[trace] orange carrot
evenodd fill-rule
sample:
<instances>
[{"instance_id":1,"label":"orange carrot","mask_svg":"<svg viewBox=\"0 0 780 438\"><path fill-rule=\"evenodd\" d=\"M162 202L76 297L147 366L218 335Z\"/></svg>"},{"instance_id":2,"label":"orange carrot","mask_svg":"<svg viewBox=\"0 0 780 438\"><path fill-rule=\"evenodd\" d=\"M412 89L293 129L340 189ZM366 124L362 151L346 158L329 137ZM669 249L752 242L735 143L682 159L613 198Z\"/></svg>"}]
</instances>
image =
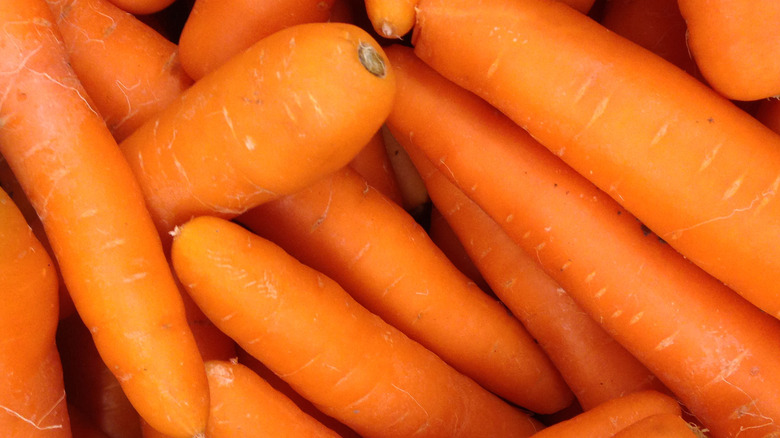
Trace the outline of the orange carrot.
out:
<instances>
[{"instance_id":1,"label":"orange carrot","mask_svg":"<svg viewBox=\"0 0 780 438\"><path fill-rule=\"evenodd\" d=\"M223 64L230 58L248 48L258 41L284 28L303 23L323 22L328 21L333 0L196 0L182 30L179 41L182 64L186 72L194 79L199 79Z\"/></svg>"},{"instance_id":2,"label":"orange carrot","mask_svg":"<svg viewBox=\"0 0 780 438\"><path fill-rule=\"evenodd\" d=\"M612 437L621 430L647 417L659 414L671 414L679 416L681 412L680 407L673 398L658 392L651 390L635 392L619 398L610 400L570 419L551 426L533 435L533 438L572 438L586 436L590 438L605 438Z\"/></svg>"},{"instance_id":3,"label":"orange carrot","mask_svg":"<svg viewBox=\"0 0 780 438\"><path fill-rule=\"evenodd\" d=\"M615 438L696 438L697 436L686 421L679 415L667 413L648 416L621 430L612 437Z\"/></svg>"},{"instance_id":4,"label":"orange carrot","mask_svg":"<svg viewBox=\"0 0 780 438\"><path fill-rule=\"evenodd\" d=\"M406 152L385 126L383 126L381 131L388 156L400 190L402 199L402 206L414 216L417 217L421 214L429 200L425 185Z\"/></svg>"},{"instance_id":5,"label":"orange carrot","mask_svg":"<svg viewBox=\"0 0 780 438\"><path fill-rule=\"evenodd\" d=\"M369 183L370 185L378 190L389 199L401 205L403 201L399 186L391 163L386 149L383 137L380 131L377 131L370 140L350 162L349 165Z\"/></svg>"},{"instance_id":6,"label":"orange carrot","mask_svg":"<svg viewBox=\"0 0 780 438\"><path fill-rule=\"evenodd\" d=\"M300 261L335 280L363 306L441 357L444 361L498 395L535 412L551 413L570 405L573 395L552 363L521 324L494 299L483 292L448 260L411 216L372 188L351 169L346 168L297 193L260 206L239 217L237 221L256 233L275 242Z\"/></svg>"},{"instance_id":7,"label":"orange carrot","mask_svg":"<svg viewBox=\"0 0 780 438\"><path fill-rule=\"evenodd\" d=\"M174 0L109 0L115 5L128 13L144 15L152 14L161 11L174 3Z\"/></svg>"},{"instance_id":8,"label":"orange carrot","mask_svg":"<svg viewBox=\"0 0 780 438\"><path fill-rule=\"evenodd\" d=\"M4 156L42 221L65 282L79 314L91 331L101 357L119 380L129 400L146 420L173 435L188 437L203 432L208 412L208 388L203 364L186 321L180 296L137 182L102 119L87 103L85 91L68 65L64 47L55 28L53 16L44 0L15 0L0 2L0 24L4 30L0 38L0 88L5 92L0 109L0 152Z\"/></svg>"},{"instance_id":9,"label":"orange carrot","mask_svg":"<svg viewBox=\"0 0 780 438\"><path fill-rule=\"evenodd\" d=\"M445 76L486 99L613 198L686 257L768 313L780 319L780 259L780 196L780 136L680 69L560 3L541 0L500 0L489 2L422 0L419 6L415 53ZM476 20L485 15L491 20Z\"/></svg>"},{"instance_id":10,"label":"orange carrot","mask_svg":"<svg viewBox=\"0 0 780 438\"><path fill-rule=\"evenodd\" d=\"M0 372L3 377L0 381L0 430L4 437L15 438L60 437L69 438L71 434L65 399L61 364L55 342L55 333L58 320L57 287L57 276L51 259L26 222L22 214L5 191L0 189L0 288L3 304L0 309Z\"/></svg>"},{"instance_id":11,"label":"orange carrot","mask_svg":"<svg viewBox=\"0 0 780 438\"><path fill-rule=\"evenodd\" d=\"M328 415L344 423L365 437L432 436L463 437L486 436L528 436L540 426L538 422L488 392L444 363L441 359L360 306L335 281L297 261L277 246L231 222L201 215L180 227L173 242L172 257L175 270L193 298L214 323L240 345Z\"/></svg>"},{"instance_id":12,"label":"orange carrot","mask_svg":"<svg viewBox=\"0 0 780 438\"><path fill-rule=\"evenodd\" d=\"M123 140L146 120L163 109L193 83L180 66L176 45L130 14L118 8L107 0L46 0L57 19L57 25L63 37L71 64L98 111L102 115L118 142Z\"/></svg>"},{"instance_id":13,"label":"orange carrot","mask_svg":"<svg viewBox=\"0 0 780 438\"><path fill-rule=\"evenodd\" d=\"M68 404L68 410L70 421L72 436L82 438L113 438L103 432L93 424L90 421L83 412L82 412L72 404Z\"/></svg>"},{"instance_id":14,"label":"orange carrot","mask_svg":"<svg viewBox=\"0 0 780 438\"><path fill-rule=\"evenodd\" d=\"M443 214L434 205L431 209L429 222L427 228L427 232L431 239L442 251L458 270L463 273L481 289L487 293L491 293L490 287L485 280L479 270L470 257L464 245Z\"/></svg>"},{"instance_id":15,"label":"orange carrot","mask_svg":"<svg viewBox=\"0 0 780 438\"><path fill-rule=\"evenodd\" d=\"M398 92L388 125L405 147L420 149L442 173L485 210L587 313L652 372L716 435L727 436L749 427L754 433L775 433L780 427L773 419L780 418L780 359L775 348L780 344L780 322L756 308L684 258L647 229L617 203L531 138L525 131L478 97L447 81L430 69L411 69L396 66Z\"/></svg>"},{"instance_id":16,"label":"orange carrot","mask_svg":"<svg viewBox=\"0 0 780 438\"><path fill-rule=\"evenodd\" d=\"M401 38L413 29L415 21L415 9L419 0L365 0L364 3L367 14L375 31L381 36L385 38Z\"/></svg>"},{"instance_id":17,"label":"orange carrot","mask_svg":"<svg viewBox=\"0 0 780 438\"><path fill-rule=\"evenodd\" d=\"M386 66L381 48L365 32L353 25L337 23L300 24L278 32L264 39L191 87L178 100L157 116L149 120L120 145L145 194L147 203L161 235L165 236L178 224L200 214L211 214L229 219L262 202L299 190L319 178L347 164L371 138L389 113L395 88L393 75Z\"/></svg>"},{"instance_id":18,"label":"orange carrot","mask_svg":"<svg viewBox=\"0 0 780 438\"><path fill-rule=\"evenodd\" d=\"M714 89L730 99L749 101L780 95L780 3L774 0L679 0L679 9L687 25L687 44L703 76Z\"/></svg>"}]
</instances>

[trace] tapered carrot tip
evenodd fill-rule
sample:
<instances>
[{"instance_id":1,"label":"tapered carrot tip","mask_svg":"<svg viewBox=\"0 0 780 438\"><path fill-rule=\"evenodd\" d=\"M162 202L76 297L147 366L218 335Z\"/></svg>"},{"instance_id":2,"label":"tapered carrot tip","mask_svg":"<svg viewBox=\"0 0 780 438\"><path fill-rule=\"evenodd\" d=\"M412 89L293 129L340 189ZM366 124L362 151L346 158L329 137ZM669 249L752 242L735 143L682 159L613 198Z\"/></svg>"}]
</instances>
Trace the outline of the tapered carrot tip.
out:
<instances>
[{"instance_id":1,"label":"tapered carrot tip","mask_svg":"<svg viewBox=\"0 0 780 438\"><path fill-rule=\"evenodd\" d=\"M361 63L370 73L380 78L384 78L387 72L384 60L379 52L371 45L362 41L358 46L358 56Z\"/></svg>"}]
</instances>

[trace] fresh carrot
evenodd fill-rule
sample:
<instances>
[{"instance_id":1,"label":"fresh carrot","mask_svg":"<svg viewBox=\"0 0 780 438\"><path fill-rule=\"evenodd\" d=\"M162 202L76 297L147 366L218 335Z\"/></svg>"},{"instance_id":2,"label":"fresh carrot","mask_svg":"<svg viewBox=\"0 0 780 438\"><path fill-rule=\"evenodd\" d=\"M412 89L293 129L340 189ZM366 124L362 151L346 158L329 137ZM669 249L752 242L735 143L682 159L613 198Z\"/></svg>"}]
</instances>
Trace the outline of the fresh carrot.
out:
<instances>
[{"instance_id":1,"label":"fresh carrot","mask_svg":"<svg viewBox=\"0 0 780 438\"><path fill-rule=\"evenodd\" d=\"M430 211L430 217L427 227L427 232L431 239L442 251L458 270L463 273L481 289L488 293L492 293L488 284L473 261L460 238L449 223L441 211L433 205Z\"/></svg>"},{"instance_id":2,"label":"fresh carrot","mask_svg":"<svg viewBox=\"0 0 780 438\"><path fill-rule=\"evenodd\" d=\"M80 316L91 331L100 355L120 382L128 398L142 417L173 435L189 438L204 431L208 411L208 390L205 371L191 332L187 326L180 295L137 182L102 119L87 103L86 93L67 63L67 56L52 14L44 0L14 0L0 2L0 24L4 30L0 39L0 87L4 92L0 113L0 152L4 156L42 221L66 285Z\"/></svg>"},{"instance_id":3,"label":"fresh carrot","mask_svg":"<svg viewBox=\"0 0 780 438\"><path fill-rule=\"evenodd\" d=\"M401 38L413 29L415 22L415 9L419 0L365 0L364 2L366 11L374 30L382 37L394 39Z\"/></svg>"},{"instance_id":4,"label":"fresh carrot","mask_svg":"<svg viewBox=\"0 0 780 438\"><path fill-rule=\"evenodd\" d=\"M679 0L679 9L687 25L687 44L703 76L714 89L728 98L743 101L758 100L780 94L780 3L773 0Z\"/></svg>"},{"instance_id":5,"label":"fresh carrot","mask_svg":"<svg viewBox=\"0 0 780 438\"><path fill-rule=\"evenodd\" d=\"M405 147L419 149L445 175L488 213L588 314L667 386L716 436L735 435L745 428L756 434L778 432L780 412L780 360L775 347L780 344L780 322L756 308L673 250L607 195L534 140L529 134L482 100L430 70L396 67L398 94L387 124Z\"/></svg>"},{"instance_id":6,"label":"fresh carrot","mask_svg":"<svg viewBox=\"0 0 780 438\"><path fill-rule=\"evenodd\" d=\"M3 377L0 381L0 430L4 437L15 438L60 437L69 438L71 434L67 411L61 365L55 342L55 332L58 321L57 286L57 276L51 259L26 222L22 214L5 191L0 189L0 288L3 304L0 308L0 371Z\"/></svg>"},{"instance_id":7,"label":"fresh carrot","mask_svg":"<svg viewBox=\"0 0 780 438\"><path fill-rule=\"evenodd\" d=\"M422 213L429 199L424 183L405 150L392 135L387 128L383 125L381 131L388 156L400 190L402 199L401 205L415 217L419 217Z\"/></svg>"},{"instance_id":8,"label":"fresh carrot","mask_svg":"<svg viewBox=\"0 0 780 438\"><path fill-rule=\"evenodd\" d=\"M197 80L216 69L230 58L248 48L261 39L285 28L298 24L328 21L334 0L196 0L182 30L179 40L182 64L186 72L193 78Z\"/></svg>"},{"instance_id":9,"label":"fresh carrot","mask_svg":"<svg viewBox=\"0 0 780 438\"><path fill-rule=\"evenodd\" d=\"M559 2L539 0L499 0L491 2L424 0L419 4L415 51L424 61L461 86L477 93L531 133L537 140L602 189L678 251L768 313L780 319L780 221L780 171L780 136L680 69ZM474 19L486 15L490 20Z\"/></svg>"},{"instance_id":10,"label":"fresh carrot","mask_svg":"<svg viewBox=\"0 0 780 438\"><path fill-rule=\"evenodd\" d=\"M533 438L572 438L586 436L590 438L609 438L629 426L647 417L659 414L670 414L680 416L681 410L675 399L658 392L649 390L636 392L603 403L570 419L551 426L533 435Z\"/></svg>"},{"instance_id":11,"label":"fresh carrot","mask_svg":"<svg viewBox=\"0 0 780 438\"><path fill-rule=\"evenodd\" d=\"M112 3L126 12L138 15L146 15L155 13L163 10L171 5L176 0L110 0Z\"/></svg>"},{"instance_id":12,"label":"fresh carrot","mask_svg":"<svg viewBox=\"0 0 780 438\"><path fill-rule=\"evenodd\" d=\"M250 369L235 361L206 361L206 370L209 381L211 406L208 428L208 436L212 438L271 437L325 437L338 438L337 434L306 414L287 397L272 387Z\"/></svg>"},{"instance_id":13,"label":"fresh carrot","mask_svg":"<svg viewBox=\"0 0 780 438\"><path fill-rule=\"evenodd\" d=\"M349 163L350 167L363 177L370 185L378 190L389 199L400 205L403 205L403 199L381 132L377 131L366 144Z\"/></svg>"},{"instance_id":14,"label":"fresh carrot","mask_svg":"<svg viewBox=\"0 0 780 438\"><path fill-rule=\"evenodd\" d=\"M696 438L697 436L686 421L679 415L667 413L648 416L617 432L612 438Z\"/></svg>"},{"instance_id":15,"label":"fresh carrot","mask_svg":"<svg viewBox=\"0 0 780 438\"><path fill-rule=\"evenodd\" d=\"M72 66L95 106L118 141L123 140L146 120L163 109L193 83L184 72L180 65L176 45L129 13L125 12L106 0L46 0L56 18Z\"/></svg>"},{"instance_id":16,"label":"fresh carrot","mask_svg":"<svg viewBox=\"0 0 780 438\"><path fill-rule=\"evenodd\" d=\"M552 413L572 403L573 395L552 363L518 320L513 317L493 298L483 292L448 260L411 216L371 187L351 169L345 168L297 193L260 206L239 217L237 221L256 233L276 243L301 262L332 278L366 308L441 357L444 361L498 395L534 412Z\"/></svg>"},{"instance_id":17,"label":"fresh carrot","mask_svg":"<svg viewBox=\"0 0 780 438\"><path fill-rule=\"evenodd\" d=\"M364 437L433 436L461 437L488 436L528 436L541 426L528 415L504 402L446 364L437 356L410 339L356 302L333 280L299 262L272 243L231 222L202 215L178 228L171 251L175 270L193 298L214 323L240 345L324 412L349 426Z\"/></svg>"},{"instance_id":18,"label":"fresh carrot","mask_svg":"<svg viewBox=\"0 0 780 438\"><path fill-rule=\"evenodd\" d=\"M425 180L435 205L442 209L443 215L452 225L454 231L464 243L466 250L501 300L525 326L549 356L585 410L611 399L639 390L667 391L651 372L611 337L576 304L560 285L547 275L533 258L522 249L503 231L501 227L431 164L420 151L409 148L415 162L425 175ZM400 61L395 51L387 51L394 60Z\"/></svg>"},{"instance_id":19,"label":"fresh carrot","mask_svg":"<svg viewBox=\"0 0 780 438\"><path fill-rule=\"evenodd\" d=\"M165 236L176 226L197 215L209 214L227 218L236 216L256 205L297 190L347 164L377 131L389 112L395 87L392 73L386 65L382 50L370 36L354 25L335 23L314 23L290 27L267 37L185 91L181 98L144 124L120 145L144 192L149 209L161 235Z\"/></svg>"}]
</instances>

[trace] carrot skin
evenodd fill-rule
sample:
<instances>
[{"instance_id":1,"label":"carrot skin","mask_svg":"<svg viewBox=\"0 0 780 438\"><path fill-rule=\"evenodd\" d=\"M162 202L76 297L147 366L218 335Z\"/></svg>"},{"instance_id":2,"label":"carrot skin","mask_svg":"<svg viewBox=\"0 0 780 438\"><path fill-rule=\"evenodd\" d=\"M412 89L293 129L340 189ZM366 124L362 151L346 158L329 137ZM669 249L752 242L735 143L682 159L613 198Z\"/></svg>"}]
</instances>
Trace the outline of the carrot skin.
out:
<instances>
[{"instance_id":1,"label":"carrot skin","mask_svg":"<svg viewBox=\"0 0 780 438\"><path fill-rule=\"evenodd\" d=\"M363 177L367 182L378 190L389 199L402 206L403 201L399 185L387 152L383 137L380 131L377 131L370 140L350 162L350 167Z\"/></svg>"},{"instance_id":2,"label":"carrot skin","mask_svg":"<svg viewBox=\"0 0 780 438\"><path fill-rule=\"evenodd\" d=\"M559 2L532 0L486 2L424 0L419 4L415 40L415 53L450 80L478 94L531 133L540 142L617 201L679 252L771 315L780 318L780 249L780 197L780 137L700 82L658 56L608 30Z\"/></svg>"},{"instance_id":3,"label":"carrot skin","mask_svg":"<svg viewBox=\"0 0 780 438\"><path fill-rule=\"evenodd\" d=\"M756 435L776 432L780 427L773 419L780 418L780 360L775 350L780 343L780 321L764 313L682 257L615 202L490 105L427 68L413 69L395 66L399 92L387 124L405 147L421 149L433 164L491 216L597 322L668 387L716 436L731 436L746 428Z\"/></svg>"},{"instance_id":4,"label":"carrot skin","mask_svg":"<svg viewBox=\"0 0 780 438\"><path fill-rule=\"evenodd\" d=\"M447 365L437 356L411 340L354 301L336 282L299 262L272 243L231 222L202 215L179 227L172 249L174 269L194 299L211 320L248 352L259 360L325 413L341 421L365 437L427 436L472 437L528 436L540 426L538 422L499 399Z\"/></svg>"},{"instance_id":5,"label":"carrot skin","mask_svg":"<svg viewBox=\"0 0 780 438\"><path fill-rule=\"evenodd\" d=\"M613 438L696 438L696 436L687 422L679 415L671 414L668 413L652 415L638 421L615 434Z\"/></svg>"}]
</instances>

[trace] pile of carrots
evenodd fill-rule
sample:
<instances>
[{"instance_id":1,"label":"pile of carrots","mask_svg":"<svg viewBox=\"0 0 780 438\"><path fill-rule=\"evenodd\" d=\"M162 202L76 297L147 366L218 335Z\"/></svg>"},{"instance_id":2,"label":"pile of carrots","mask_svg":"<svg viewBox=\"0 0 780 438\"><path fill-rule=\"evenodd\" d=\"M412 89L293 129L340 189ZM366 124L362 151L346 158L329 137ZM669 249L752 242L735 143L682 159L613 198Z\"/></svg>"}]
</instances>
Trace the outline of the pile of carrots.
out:
<instances>
[{"instance_id":1,"label":"pile of carrots","mask_svg":"<svg viewBox=\"0 0 780 438\"><path fill-rule=\"evenodd\" d=\"M5 0L0 3L0 381L0 436L113 438L330 437L780 437L780 99L780 2L767 0Z\"/></svg>"}]
</instances>

